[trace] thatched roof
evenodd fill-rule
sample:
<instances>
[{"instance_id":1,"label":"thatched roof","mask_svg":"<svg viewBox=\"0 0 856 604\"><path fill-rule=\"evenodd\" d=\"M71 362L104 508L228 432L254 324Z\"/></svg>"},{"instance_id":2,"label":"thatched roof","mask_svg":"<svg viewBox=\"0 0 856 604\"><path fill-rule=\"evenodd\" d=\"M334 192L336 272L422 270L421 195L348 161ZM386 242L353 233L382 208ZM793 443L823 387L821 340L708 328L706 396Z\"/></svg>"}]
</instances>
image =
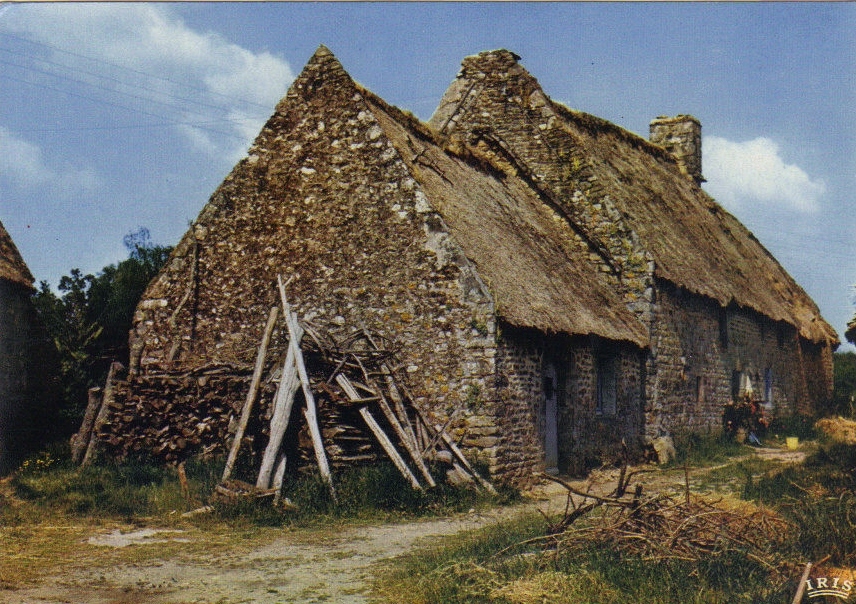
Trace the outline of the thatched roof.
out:
<instances>
[{"instance_id":1,"label":"thatched roof","mask_svg":"<svg viewBox=\"0 0 856 604\"><path fill-rule=\"evenodd\" d=\"M556 105L567 134L583 149L603 191L622 213L656 263L655 274L689 291L714 299L723 307L733 303L756 311L776 321L784 321L796 327L804 338L817 342L838 340L834 329L823 320L815 303L747 228L703 191L691 178L681 172L676 163L644 140L603 121Z\"/></svg>"},{"instance_id":2,"label":"thatched roof","mask_svg":"<svg viewBox=\"0 0 856 604\"><path fill-rule=\"evenodd\" d=\"M801 335L811 341L838 344L835 330L823 320L816 305L750 231L702 190L693 179L681 171L673 156L666 150L601 118L569 109L549 99L536 80L517 61L519 57L503 49L466 58L462 70L429 123L446 137L458 128L459 116L503 139L509 148L516 148L521 171L528 171L538 177L561 197L569 197L572 191L585 190L590 203L609 205L620 213L624 226L634 233L640 245L655 263L655 276L693 293L710 298L724 307L733 304L795 326ZM562 166L572 157L573 170ZM559 147L567 153L563 157L556 152Z\"/></svg>"},{"instance_id":3,"label":"thatched roof","mask_svg":"<svg viewBox=\"0 0 856 604\"><path fill-rule=\"evenodd\" d=\"M575 239L569 224L550 208L524 180L500 172L469 157L458 157L439 147L426 127L369 92L365 92L365 97L377 119L421 186L432 209L440 214L445 224L470 261L474 264L494 297L498 315L512 325L535 328L548 333L566 333L574 335L595 335L618 341L629 341L641 347L647 346L647 335L642 325L630 311Z\"/></svg>"},{"instance_id":4,"label":"thatched roof","mask_svg":"<svg viewBox=\"0 0 856 604\"><path fill-rule=\"evenodd\" d=\"M32 287L34 279L28 268L24 262L18 250L4 226L0 222L0 278L28 287Z\"/></svg>"}]
</instances>

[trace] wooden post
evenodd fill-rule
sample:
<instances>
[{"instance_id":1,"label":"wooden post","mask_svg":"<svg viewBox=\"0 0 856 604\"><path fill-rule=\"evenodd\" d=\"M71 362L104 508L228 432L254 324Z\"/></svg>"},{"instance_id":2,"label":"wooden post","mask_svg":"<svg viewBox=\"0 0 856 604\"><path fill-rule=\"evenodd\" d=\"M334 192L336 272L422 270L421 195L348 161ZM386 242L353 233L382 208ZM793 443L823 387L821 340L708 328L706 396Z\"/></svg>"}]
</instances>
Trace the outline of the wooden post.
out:
<instances>
[{"instance_id":1,"label":"wooden post","mask_svg":"<svg viewBox=\"0 0 856 604\"><path fill-rule=\"evenodd\" d=\"M271 308L257 355L249 390L244 403L239 423L231 446L222 477L223 483L230 478L240 447L251 413L258 390L263 370L267 349L276 321L279 310L277 306Z\"/></svg>"},{"instance_id":2,"label":"wooden post","mask_svg":"<svg viewBox=\"0 0 856 604\"><path fill-rule=\"evenodd\" d=\"M256 488L265 489L269 488L274 465L290 420L295 395L300 386L293 350L289 344L275 397L273 413L270 422L269 440L264 452L256 484ZM303 329L298 325L295 332L295 337L302 339Z\"/></svg>"},{"instance_id":3,"label":"wooden post","mask_svg":"<svg viewBox=\"0 0 856 604\"><path fill-rule=\"evenodd\" d=\"M102 403L103 397L103 389L98 387L88 389L88 402L84 417L78 432L71 437L71 454L73 463L79 464L81 461L90 441L93 425Z\"/></svg>"},{"instance_id":4,"label":"wooden post","mask_svg":"<svg viewBox=\"0 0 856 604\"><path fill-rule=\"evenodd\" d=\"M309 428L317 461L322 478L326 481L329 487L332 499L336 502L337 498L324 448L318 423L315 401L311 389L302 354L296 336L298 327L297 318L291 311L286 295L285 288L281 276L278 276L278 284L282 303L289 332L289 344L294 353L295 361L306 401L305 415Z\"/></svg>"},{"instance_id":5,"label":"wooden post","mask_svg":"<svg viewBox=\"0 0 856 604\"><path fill-rule=\"evenodd\" d=\"M367 407L360 408L360 413L384 450L402 474L411 484L414 489L419 490L423 490L414 474L410 470L395 449L392 443L377 423Z\"/></svg>"},{"instance_id":6,"label":"wooden post","mask_svg":"<svg viewBox=\"0 0 856 604\"><path fill-rule=\"evenodd\" d=\"M275 493L273 502L275 506L280 502L282 494L282 489L284 480L284 476L286 468L286 457L283 453L279 453L277 461L276 468L274 475L273 486Z\"/></svg>"},{"instance_id":7,"label":"wooden post","mask_svg":"<svg viewBox=\"0 0 856 604\"><path fill-rule=\"evenodd\" d=\"M123 365L118 362L113 362L110 367L106 381L101 404L92 427L90 438L87 446L85 454L81 463L81 467L85 466L95 458L99 444L99 435L101 428L108 422L110 411L110 404L114 402L116 373L124 369Z\"/></svg>"}]
</instances>

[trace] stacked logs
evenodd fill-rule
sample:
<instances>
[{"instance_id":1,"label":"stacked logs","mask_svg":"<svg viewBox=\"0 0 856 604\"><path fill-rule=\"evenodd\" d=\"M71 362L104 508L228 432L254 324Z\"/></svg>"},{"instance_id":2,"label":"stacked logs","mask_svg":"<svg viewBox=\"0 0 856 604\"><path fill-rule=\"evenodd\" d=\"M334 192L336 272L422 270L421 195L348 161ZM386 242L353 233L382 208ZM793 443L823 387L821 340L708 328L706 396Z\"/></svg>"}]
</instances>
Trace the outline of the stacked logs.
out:
<instances>
[{"instance_id":1,"label":"stacked logs","mask_svg":"<svg viewBox=\"0 0 856 604\"><path fill-rule=\"evenodd\" d=\"M104 389L92 389L85 420L71 442L75 460L88 464L97 448L119 458L143 454L177 466L194 455L229 452L220 492L249 492L245 482L240 490L228 487L239 452L249 462L243 467L260 467L255 492L278 493L286 467L306 467L316 462L336 498L329 469L390 459L414 489L437 484L428 467L428 462L443 462L450 481L492 490L493 486L478 476L442 426L432 424L415 405L397 361L395 345L356 326L348 337L339 340L322 327L307 321L299 322L287 303L283 282L279 281L284 313L272 308L254 367L223 365L202 367L186 372L149 373L122 378L122 367L115 363ZM267 359L267 343L280 316L285 316L289 334L289 349L283 358Z\"/></svg>"}]
</instances>

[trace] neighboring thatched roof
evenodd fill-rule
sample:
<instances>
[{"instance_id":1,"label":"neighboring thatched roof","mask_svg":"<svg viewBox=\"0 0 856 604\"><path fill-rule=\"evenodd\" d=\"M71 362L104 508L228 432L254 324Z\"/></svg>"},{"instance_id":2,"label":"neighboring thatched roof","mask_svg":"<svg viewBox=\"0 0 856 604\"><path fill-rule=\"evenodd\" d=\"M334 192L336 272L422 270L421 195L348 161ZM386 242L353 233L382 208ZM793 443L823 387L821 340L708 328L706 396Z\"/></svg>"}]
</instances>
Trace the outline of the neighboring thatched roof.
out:
<instances>
[{"instance_id":1,"label":"neighboring thatched roof","mask_svg":"<svg viewBox=\"0 0 856 604\"><path fill-rule=\"evenodd\" d=\"M439 213L452 235L487 284L496 302L497 314L511 325L536 328L545 332L578 335L595 335L614 340L631 342L641 347L647 346L646 331L574 239L570 225L555 212L521 179L452 155L435 144L430 133L423 125L366 91L365 98L382 127L422 187L432 209Z\"/></svg>"},{"instance_id":2,"label":"neighboring thatched roof","mask_svg":"<svg viewBox=\"0 0 856 604\"><path fill-rule=\"evenodd\" d=\"M446 138L459 129L474 128L480 137L487 130L516 154L505 157L522 172L528 172L571 206L570 195L582 190L592 207L611 206L619 212L624 226L636 236L639 244L655 263L655 276L690 292L710 298L724 307L733 304L795 326L801 335L811 341L838 344L835 330L823 320L816 305L774 258L744 226L703 191L692 178L681 172L673 156L666 150L601 118L569 109L549 99L536 80L518 62L519 57L504 49L465 58L461 73L451 85L429 124Z\"/></svg>"},{"instance_id":3,"label":"neighboring thatched roof","mask_svg":"<svg viewBox=\"0 0 856 604\"><path fill-rule=\"evenodd\" d=\"M34 279L28 268L24 262L17 248L2 223L0 223L0 278L28 287L32 287Z\"/></svg>"},{"instance_id":4,"label":"neighboring thatched roof","mask_svg":"<svg viewBox=\"0 0 856 604\"><path fill-rule=\"evenodd\" d=\"M756 311L776 321L783 321L795 326L803 337L816 342L837 341L836 332L821 317L818 307L752 233L679 170L676 163L644 140L601 120L557 106L557 113L562 117L565 130L584 151L602 189L624 216L656 263L655 274L691 292L711 298L723 306L733 303Z\"/></svg>"}]
</instances>

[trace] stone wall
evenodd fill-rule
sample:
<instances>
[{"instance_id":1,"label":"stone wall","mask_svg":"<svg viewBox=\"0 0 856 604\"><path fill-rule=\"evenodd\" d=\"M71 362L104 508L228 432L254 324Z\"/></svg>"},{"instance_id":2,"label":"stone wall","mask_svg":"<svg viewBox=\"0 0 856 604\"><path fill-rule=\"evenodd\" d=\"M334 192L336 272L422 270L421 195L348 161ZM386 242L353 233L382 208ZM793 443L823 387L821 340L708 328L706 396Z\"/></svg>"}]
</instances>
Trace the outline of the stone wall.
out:
<instances>
[{"instance_id":1,"label":"stone wall","mask_svg":"<svg viewBox=\"0 0 856 604\"><path fill-rule=\"evenodd\" d=\"M0 476L7 473L28 454L62 433L66 426L60 425L57 409L58 399L56 393L58 369L52 343L37 315L31 299L32 289L17 283L0 278Z\"/></svg>"},{"instance_id":2,"label":"stone wall","mask_svg":"<svg viewBox=\"0 0 856 604\"><path fill-rule=\"evenodd\" d=\"M524 178L561 214L567 217L576 234L577 242L612 281L631 309L644 323L648 322L653 266L635 234L603 189L584 151L562 125L561 110L544 93L536 79L518 64L516 55L507 51L493 51L466 58L457 79L449 89L429 124L454 143L468 145L477 153L488 157L492 163Z\"/></svg>"},{"instance_id":3,"label":"stone wall","mask_svg":"<svg viewBox=\"0 0 856 604\"><path fill-rule=\"evenodd\" d=\"M280 302L275 282L278 274L289 280L287 291L297 314L342 340L364 328L397 352L397 360L411 378L411 395L432 421L442 424L454 413L449 429L466 448L477 449L488 459L495 455L494 406L495 321L491 296L410 173L363 98L363 94L328 51L319 51L290 89L244 159L225 180L175 250L169 264L147 290L137 312L131 341L130 400L137 396L135 376L185 372L204 366L228 366L246 374L251 367L269 309ZM284 327L274 330L269 358L278 358L285 349ZM221 435L225 418L211 430ZM171 419L165 412L161 418L166 429Z\"/></svg>"},{"instance_id":4,"label":"stone wall","mask_svg":"<svg viewBox=\"0 0 856 604\"><path fill-rule=\"evenodd\" d=\"M822 400L810 394L805 372L817 375L815 392L827 383L822 352L829 347L817 347L806 354L809 345L800 341L793 326L777 323L753 311L732 307L723 310L716 302L692 294L665 282L659 282L652 326L652 349L647 368L648 380L648 400L646 410L646 435L650 437L681 430L695 431L720 428L724 404L733 399L733 389L739 373L748 376L757 395L763 398L771 398L771 413L775 416L788 416L798 412L809 412L811 400ZM816 359L813 370L807 358ZM771 390L768 394L767 382L771 380Z\"/></svg>"},{"instance_id":5,"label":"stone wall","mask_svg":"<svg viewBox=\"0 0 856 604\"><path fill-rule=\"evenodd\" d=\"M557 371L558 468L563 473L578 474L606 460L616 459L621 453L621 440L626 442L632 455L641 448L643 392L642 375L643 353L637 347L585 337L549 336L533 330L517 329L506 326L502 331L497 361L499 398L502 402L502 412L498 418L501 444L499 455L499 468L521 482L529 481L533 472L543 472L545 468L545 432L544 389L545 363L552 363ZM597 375L596 362L598 358L610 359L615 365L617 391L615 413L597 414Z\"/></svg>"},{"instance_id":6,"label":"stone wall","mask_svg":"<svg viewBox=\"0 0 856 604\"><path fill-rule=\"evenodd\" d=\"M28 289L0 278L0 476L8 473L19 456L18 450L26 436L26 426L22 425L26 418L26 410L29 403L28 390L30 383L29 326L32 316Z\"/></svg>"}]
</instances>

